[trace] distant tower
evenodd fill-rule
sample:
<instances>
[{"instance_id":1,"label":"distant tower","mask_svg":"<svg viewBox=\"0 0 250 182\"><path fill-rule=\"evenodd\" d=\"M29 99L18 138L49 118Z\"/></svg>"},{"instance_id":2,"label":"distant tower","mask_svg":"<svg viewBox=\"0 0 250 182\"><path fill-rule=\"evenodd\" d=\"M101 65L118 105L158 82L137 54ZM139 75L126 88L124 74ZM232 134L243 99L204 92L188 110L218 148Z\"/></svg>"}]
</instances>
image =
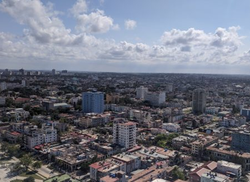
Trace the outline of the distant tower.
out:
<instances>
[{"instance_id":1,"label":"distant tower","mask_svg":"<svg viewBox=\"0 0 250 182\"><path fill-rule=\"evenodd\" d=\"M203 89L197 89L193 91L192 99L193 101L192 107L193 113L200 114L198 113L203 113L205 112L206 104L206 91Z\"/></svg>"},{"instance_id":2,"label":"distant tower","mask_svg":"<svg viewBox=\"0 0 250 182\"><path fill-rule=\"evenodd\" d=\"M19 70L19 73L22 75L24 75L24 71L25 72L23 68Z\"/></svg>"},{"instance_id":3,"label":"distant tower","mask_svg":"<svg viewBox=\"0 0 250 182\"><path fill-rule=\"evenodd\" d=\"M25 87L29 86L29 82L26 80L22 80L22 86Z\"/></svg>"},{"instance_id":4,"label":"distant tower","mask_svg":"<svg viewBox=\"0 0 250 182\"><path fill-rule=\"evenodd\" d=\"M136 98L144 100L145 98L146 93L147 95L148 89L148 88L142 86L136 89Z\"/></svg>"},{"instance_id":5,"label":"distant tower","mask_svg":"<svg viewBox=\"0 0 250 182\"><path fill-rule=\"evenodd\" d=\"M0 85L0 90L2 91L7 89L7 83L5 82L1 82Z\"/></svg>"},{"instance_id":6,"label":"distant tower","mask_svg":"<svg viewBox=\"0 0 250 182\"><path fill-rule=\"evenodd\" d=\"M52 69L52 75L55 75L56 74L56 70L54 69Z\"/></svg>"},{"instance_id":7,"label":"distant tower","mask_svg":"<svg viewBox=\"0 0 250 182\"><path fill-rule=\"evenodd\" d=\"M104 111L104 94L101 92L84 92L82 95L82 109L83 113L103 113Z\"/></svg>"}]
</instances>

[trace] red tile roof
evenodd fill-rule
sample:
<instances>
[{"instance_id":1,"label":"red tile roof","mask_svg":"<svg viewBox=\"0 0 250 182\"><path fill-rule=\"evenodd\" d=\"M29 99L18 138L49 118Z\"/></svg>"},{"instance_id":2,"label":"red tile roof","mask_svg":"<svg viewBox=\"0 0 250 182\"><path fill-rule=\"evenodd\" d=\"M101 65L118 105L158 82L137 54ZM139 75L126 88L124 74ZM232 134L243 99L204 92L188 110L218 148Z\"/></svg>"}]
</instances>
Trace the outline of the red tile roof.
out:
<instances>
[{"instance_id":1,"label":"red tile roof","mask_svg":"<svg viewBox=\"0 0 250 182\"><path fill-rule=\"evenodd\" d=\"M11 134L16 136L21 135L19 132L13 131L15 132L11 132Z\"/></svg>"}]
</instances>

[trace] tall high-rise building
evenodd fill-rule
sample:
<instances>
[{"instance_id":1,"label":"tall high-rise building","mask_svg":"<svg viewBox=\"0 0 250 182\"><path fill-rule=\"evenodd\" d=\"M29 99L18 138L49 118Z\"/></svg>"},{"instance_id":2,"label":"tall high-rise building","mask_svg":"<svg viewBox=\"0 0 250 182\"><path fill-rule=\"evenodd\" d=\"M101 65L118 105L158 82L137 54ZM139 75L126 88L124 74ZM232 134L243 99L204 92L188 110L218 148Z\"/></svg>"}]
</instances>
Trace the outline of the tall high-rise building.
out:
<instances>
[{"instance_id":1,"label":"tall high-rise building","mask_svg":"<svg viewBox=\"0 0 250 182\"><path fill-rule=\"evenodd\" d=\"M7 83L5 82L1 82L0 85L0 90L2 91L7 89Z\"/></svg>"},{"instance_id":2,"label":"tall high-rise building","mask_svg":"<svg viewBox=\"0 0 250 182\"><path fill-rule=\"evenodd\" d=\"M136 98L141 99L145 100L144 99L146 94L147 94L148 90L148 88L141 86L140 87L136 89Z\"/></svg>"},{"instance_id":3,"label":"tall high-rise building","mask_svg":"<svg viewBox=\"0 0 250 182\"><path fill-rule=\"evenodd\" d=\"M55 75L56 74L56 70L54 69L52 69L52 75Z\"/></svg>"},{"instance_id":4,"label":"tall high-rise building","mask_svg":"<svg viewBox=\"0 0 250 182\"><path fill-rule=\"evenodd\" d=\"M118 144L123 147L127 149L134 147L136 144L136 123L129 121L126 120L122 118L117 118L114 120L113 127L113 143Z\"/></svg>"},{"instance_id":5,"label":"tall high-rise building","mask_svg":"<svg viewBox=\"0 0 250 182\"><path fill-rule=\"evenodd\" d=\"M232 137L231 148L236 150L240 150L246 152L250 152L250 133L246 130L239 129L241 130L239 131L235 131L237 132L232 133Z\"/></svg>"},{"instance_id":6,"label":"tall high-rise building","mask_svg":"<svg viewBox=\"0 0 250 182\"><path fill-rule=\"evenodd\" d=\"M22 80L22 86L25 87L29 86L29 81L27 80Z\"/></svg>"},{"instance_id":7,"label":"tall high-rise building","mask_svg":"<svg viewBox=\"0 0 250 182\"><path fill-rule=\"evenodd\" d=\"M145 96L145 100L150 102L153 106L160 106L165 103L166 99L166 93L162 91L158 92L147 92Z\"/></svg>"},{"instance_id":8,"label":"tall high-rise building","mask_svg":"<svg viewBox=\"0 0 250 182\"><path fill-rule=\"evenodd\" d=\"M247 121L250 121L250 108L242 108L240 111L240 113L241 115L246 117Z\"/></svg>"},{"instance_id":9,"label":"tall high-rise building","mask_svg":"<svg viewBox=\"0 0 250 182\"><path fill-rule=\"evenodd\" d=\"M26 74L25 73L24 69L23 68L19 70L19 74L22 75Z\"/></svg>"},{"instance_id":10,"label":"tall high-rise building","mask_svg":"<svg viewBox=\"0 0 250 182\"><path fill-rule=\"evenodd\" d=\"M103 113L104 109L104 94L101 92L84 92L82 95L82 111L85 113Z\"/></svg>"},{"instance_id":11,"label":"tall high-rise building","mask_svg":"<svg viewBox=\"0 0 250 182\"><path fill-rule=\"evenodd\" d=\"M196 89L193 91L192 100L192 109L194 113L203 113L205 112L206 104L206 91L203 89Z\"/></svg>"}]
</instances>

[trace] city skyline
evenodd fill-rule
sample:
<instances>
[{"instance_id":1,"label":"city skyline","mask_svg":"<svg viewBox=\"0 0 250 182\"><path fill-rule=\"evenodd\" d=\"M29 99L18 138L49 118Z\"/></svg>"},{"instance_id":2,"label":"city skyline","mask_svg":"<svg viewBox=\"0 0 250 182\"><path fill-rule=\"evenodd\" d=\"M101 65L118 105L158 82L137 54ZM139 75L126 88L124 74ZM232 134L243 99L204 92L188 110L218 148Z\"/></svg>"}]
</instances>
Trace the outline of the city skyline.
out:
<instances>
[{"instance_id":1,"label":"city skyline","mask_svg":"<svg viewBox=\"0 0 250 182\"><path fill-rule=\"evenodd\" d=\"M93 1L79 0L61 2L57 0L53 1L41 0L1 0L0 5L0 21L4 26L0 26L0 53L1 59L0 64L2 68L16 69L23 68L27 70L32 69L61 70L105 72L166 73L200 73L223 74L250 74L248 67L250 58L250 45L249 41L250 27L244 19L250 14L247 10L250 6L250 2L246 0L237 3L235 0L225 1L201 1L193 0L188 2L176 1L160 1L156 3L148 0L144 1L140 0L135 2L131 1L97 0Z\"/></svg>"}]
</instances>

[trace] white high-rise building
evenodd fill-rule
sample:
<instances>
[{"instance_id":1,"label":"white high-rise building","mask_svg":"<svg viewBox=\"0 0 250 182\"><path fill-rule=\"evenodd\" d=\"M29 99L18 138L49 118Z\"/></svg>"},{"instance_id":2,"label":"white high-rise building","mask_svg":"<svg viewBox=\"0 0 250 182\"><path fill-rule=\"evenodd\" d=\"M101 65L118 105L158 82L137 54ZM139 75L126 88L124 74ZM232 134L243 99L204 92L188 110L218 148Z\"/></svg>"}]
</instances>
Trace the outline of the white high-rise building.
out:
<instances>
[{"instance_id":1,"label":"white high-rise building","mask_svg":"<svg viewBox=\"0 0 250 182\"><path fill-rule=\"evenodd\" d=\"M206 108L206 91L203 89L197 89L193 91L192 100L192 108L194 113L204 113Z\"/></svg>"},{"instance_id":2,"label":"white high-rise building","mask_svg":"<svg viewBox=\"0 0 250 182\"><path fill-rule=\"evenodd\" d=\"M0 87L1 92L2 91L7 89L7 85L6 82L1 82Z\"/></svg>"},{"instance_id":3,"label":"white high-rise building","mask_svg":"<svg viewBox=\"0 0 250 182\"><path fill-rule=\"evenodd\" d=\"M153 106L159 106L163 104L164 102L165 104L166 98L166 93L164 92L148 92L145 97L145 100L149 101Z\"/></svg>"},{"instance_id":4,"label":"white high-rise building","mask_svg":"<svg viewBox=\"0 0 250 182\"><path fill-rule=\"evenodd\" d=\"M52 75L56 75L56 70L54 69L52 69Z\"/></svg>"},{"instance_id":5,"label":"white high-rise building","mask_svg":"<svg viewBox=\"0 0 250 182\"><path fill-rule=\"evenodd\" d=\"M114 120L113 127L113 143L119 144L120 145L127 149L134 147L136 144L136 123L129 121L126 120L122 118L118 118Z\"/></svg>"},{"instance_id":6,"label":"white high-rise building","mask_svg":"<svg viewBox=\"0 0 250 182\"><path fill-rule=\"evenodd\" d=\"M146 93L147 95L148 89L148 88L142 86L136 89L136 98L139 99L143 99L144 100Z\"/></svg>"},{"instance_id":7,"label":"white high-rise building","mask_svg":"<svg viewBox=\"0 0 250 182\"><path fill-rule=\"evenodd\" d=\"M29 82L26 80L22 80L22 86L25 87L29 86Z\"/></svg>"}]
</instances>

